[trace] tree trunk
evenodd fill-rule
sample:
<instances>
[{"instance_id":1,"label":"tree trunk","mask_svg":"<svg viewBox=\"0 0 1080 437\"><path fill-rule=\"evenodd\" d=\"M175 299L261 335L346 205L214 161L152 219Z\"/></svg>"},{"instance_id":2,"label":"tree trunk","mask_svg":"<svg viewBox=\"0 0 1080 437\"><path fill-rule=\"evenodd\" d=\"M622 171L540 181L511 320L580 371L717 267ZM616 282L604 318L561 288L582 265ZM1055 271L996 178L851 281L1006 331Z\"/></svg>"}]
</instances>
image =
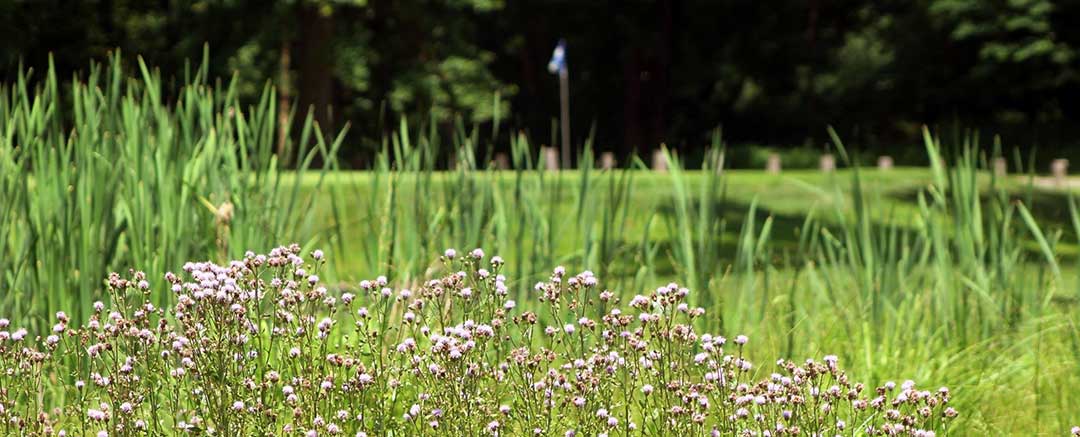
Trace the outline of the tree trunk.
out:
<instances>
[{"instance_id":1,"label":"tree trunk","mask_svg":"<svg viewBox=\"0 0 1080 437\"><path fill-rule=\"evenodd\" d=\"M623 107L624 147L628 154L641 146L640 112L641 108L641 66L638 48L631 48L623 62L624 70L624 102Z\"/></svg>"},{"instance_id":2,"label":"tree trunk","mask_svg":"<svg viewBox=\"0 0 1080 437\"><path fill-rule=\"evenodd\" d=\"M655 147L666 140L666 106L669 100L670 88L670 76L671 54L673 42L673 6L671 0L661 2L660 10L657 16L660 28L657 37L656 46L655 75L651 82L652 93L654 98L653 106L650 141L649 147Z\"/></svg>"},{"instance_id":3,"label":"tree trunk","mask_svg":"<svg viewBox=\"0 0 1080 437\"><path fill-rule=\"evenodd\" d=\"M332 39L333 35L333 19L331 15L325 14L316 7L305 5L300 8L300 31L298 35L299 51L299 77L298 86L301 115L306 116L305 111L313 111L314 118L325 135L333 131L333 124L331 107L333 87Z\"/></svg>"},{"instance_id":4,"label":"tree trunk","mask_svg":"<svg viewBox=\"0 0 1080 437\"><path fill-rule=\"evenodd\" d=\"M820 11L820 4L818 0L809 0L807 16L807 26L805 32L806 55L807 59L805 62L809 77L814 77L815 73L815 66L819 64L816 51L817 47L817 40ZM812 122L818 114L818 96L814 95L812 89L807 89L802 91L807 97L805 100L805 120Z\"/></svg>"},{"instance_id":5,"label":"tree trunk","mask_svg":"<svg viewBox=\"0 0 1080 437\"><path fill-rule=\"evenodd\" d=\"M291 66L291 41L287 38L283 38L281 43L279 65L278 100L278 126L277 149L278 158L283 165L287 166L291 164L291 157L287 153L286 147L288 139L289 125L289 114L291 110L291 101L292 97L289 73Z\"/></svg>"}]
</instances>

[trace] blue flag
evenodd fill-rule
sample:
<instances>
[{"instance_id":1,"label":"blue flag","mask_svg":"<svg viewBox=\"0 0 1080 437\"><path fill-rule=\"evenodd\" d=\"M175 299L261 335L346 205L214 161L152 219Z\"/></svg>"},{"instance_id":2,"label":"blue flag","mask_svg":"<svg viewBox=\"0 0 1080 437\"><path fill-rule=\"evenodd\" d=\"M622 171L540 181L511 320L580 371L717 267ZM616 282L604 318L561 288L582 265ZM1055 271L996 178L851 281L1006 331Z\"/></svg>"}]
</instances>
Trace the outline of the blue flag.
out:
<instances>
[{"instance_id":1,"label":"blue flag","mask_svg":"<svg viewBox=\"0 0 1080 437\"><path fill-rule=\"evenodd\" d=\"M565 55L565 46L566 44L564 39L560 39L557 45L554 49L551 59L548 64L548 69L550 73L557 73L566 68Z\"/></svg>"}]
</instances>

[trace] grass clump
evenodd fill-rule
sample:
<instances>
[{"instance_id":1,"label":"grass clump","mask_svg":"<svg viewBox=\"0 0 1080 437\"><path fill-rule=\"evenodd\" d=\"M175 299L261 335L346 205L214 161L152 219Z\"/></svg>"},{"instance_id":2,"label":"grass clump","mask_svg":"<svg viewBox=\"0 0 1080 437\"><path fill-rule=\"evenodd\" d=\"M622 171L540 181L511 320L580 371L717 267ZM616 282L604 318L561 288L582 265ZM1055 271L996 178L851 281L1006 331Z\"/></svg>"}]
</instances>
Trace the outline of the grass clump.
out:
<instances>
[{"instance_id":1,"label":"grass clump","mask_svg":"<svg viewBox=\"0 0 1080 437\"><path fill-rule=\"evenodd\" d=\"M52 331L35 337L0 320L0 426L7 435L156 435L182 433L203 435L655 435L670 432L682 435L944 435L957 411L951 407L949 389L923 390L910 381L870 388L849 379L832 355L799 363L780 359L771 373L751 364L747 336L725 337L698 331L707 311L687 304L690 291L673 283L623 302L587 271L571 276L560 266L534 288L528 303L510 300L501 257L486 258L479 248L461 256L450 249L440 259L437 277L394 290L382 276L345 289L330 291L318 277L326 258L320 250L301 258L301 247L294 245L220 265L209 262L186 263L183 274L163 275L176 304L165 309L154 305L153 286L144 273L111 274L107 282L112 304L93 303L88 321L77 327L65 313L58 313Z\"/></svg>"},{"instance_id":2,"label":"grass clump","mask_svg":"<svg viewBox=\"0 0 1080 437\"><path fill-rule=\"evenodd\" d=\"M151 276L160 278L167 268L188 259L217 254L219 260L238 256L264 238L310 243L334 234L309 216L312 199L301 193L300 180L309 175L318 179L304 188L310 193L321 192L321 177L336 165L336 152L344 137L326 138L310 115L294 124L291 114L280 120L274 87L266 86L257 102L240 102L234 81L215 81L209 77L206 60L174 83L140 61L137 75L129 78L117 52L106 65L91 64L88 73L64 82L51 65L42 74L27 70L12 84L0 84L0 305L35 324L59 309L68 308L74 320L84 321L90 304L104 293L101 280L108 272L138 263ZM280 133L286 141L278 147L275 140Z\"/></svg>"}]
</instances>

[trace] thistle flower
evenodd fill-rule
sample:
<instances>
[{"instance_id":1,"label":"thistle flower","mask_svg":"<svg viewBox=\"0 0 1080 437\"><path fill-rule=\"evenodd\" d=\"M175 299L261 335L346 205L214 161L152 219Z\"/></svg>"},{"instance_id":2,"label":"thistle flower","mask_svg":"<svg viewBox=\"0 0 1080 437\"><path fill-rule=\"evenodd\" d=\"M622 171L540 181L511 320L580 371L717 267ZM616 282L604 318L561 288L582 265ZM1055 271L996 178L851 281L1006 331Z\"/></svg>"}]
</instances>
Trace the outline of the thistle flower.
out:
<instances>
[{"instance_id":1,"label":"thistle flower","mask_svg":"<svg viewBox=\"0 0 1080 437\"><path fill-rule=\"evenodd\" d=\"M105 421L108 419L108 415L104 411L96 409L88 409L87 412L87 416L90 420L97 421Z\"/></svg>"},{"instance_id":2,"label":"thistle flower","mask_svg":"<svg viewBox=\"0 0 1080 437\"><path fill-rule=\"evenodd\" d=\"M838 357L835 355L826 355L823 359L823 360L827 365L831 367L835 367L837 365L838 361Z\"/></svg>"}]
</instances>

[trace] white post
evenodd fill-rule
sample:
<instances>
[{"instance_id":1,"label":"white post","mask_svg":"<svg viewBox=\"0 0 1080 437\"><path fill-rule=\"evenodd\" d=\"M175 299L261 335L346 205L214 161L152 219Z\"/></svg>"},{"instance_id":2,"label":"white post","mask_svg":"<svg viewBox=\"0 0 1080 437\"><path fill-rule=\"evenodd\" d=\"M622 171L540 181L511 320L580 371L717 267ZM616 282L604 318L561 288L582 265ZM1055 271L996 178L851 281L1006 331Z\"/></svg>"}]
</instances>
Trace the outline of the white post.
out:
<instances>
[{"instance_id":1,"label":"white post","mask_svg":"<svg viewBox=\"0 0 1080 437\"><path fill-rule=\"evenodd\" d=\"M601 157L601 169L607 170L614 169L616 165L615 157L613 152L602 152Z\"/></svg>"},{"instance_id":2,"label":"white post","mask_svg":"<svg viewBox=\"0 0 1080 437\"><path fill-rule=\"evenodd\" d=\"M1051 164L1051 170L1054 180L1056 186L1061 187L1065 186L1068 170L1069 161L1066 159L1054 159Z\"/></svg>"},{"instance_id":3,"label":"white post","mask_svg":"<svg viewBox=\"0 0 1080 437\"><path fill-rule=\"evenodd\" d=\"M992 162L993 174L997 177L1005 177L1008 171L1007 166L1007 160L1002 157L995 157Z\"/></svg>"},{"instance_id":4,"label":"white post","mask_svg":"<svg viewBox=\"0 0 1080 437\"><path fill-rule=\"evenodd\" d=\"M665 154L662 149L658 149L653 151L652 158L652 167L654 171L661 172L666 172L668 169L668 162L667 158Z\"/></svg>"},{"instance_id":5,"label":"white post","mask_svg":"<svg viewBox=\"0 0 1080 437\"><path fill-rule=\"evenodd\" d=\"M894 165L893 158L887 155L883 155L878 158L878 164L877 162L878 169L883 171L887 171L892 169Z\"/></svg>"},{"instance_id":6,"label":"white post","mask_svg":"<svg viewBox=\"0 0 1080 437\"><path fill-rule=\"evenodd\" d=\"M825 173L830 173L834 171L836 167L834 155L830 154L822 154L819 159L819 166L821 171Z\"/></svg>"},{"instance_id":7,"label":"white post","mask_svg":"<svg viewBox=\"0 0 1080 437\"><path fill-rule=\"evenodd\" d=\"M544 164L543 168L546 170L558 170L559 166L558 151L552 147L545 146L541 147L541 151L542 159Z\"/></svg>"},{"instance_id":8,"label":"white post","mask_svg":"<svg viewBox=\"0 0 1080 437\"><path fill-rule=\"evenodd\" d=\"M776 153L773 153L768 156L766 164L766 172L770 174L779 174L781 170L781 160L780 155Z\"/></svg>"}]
</instances>

